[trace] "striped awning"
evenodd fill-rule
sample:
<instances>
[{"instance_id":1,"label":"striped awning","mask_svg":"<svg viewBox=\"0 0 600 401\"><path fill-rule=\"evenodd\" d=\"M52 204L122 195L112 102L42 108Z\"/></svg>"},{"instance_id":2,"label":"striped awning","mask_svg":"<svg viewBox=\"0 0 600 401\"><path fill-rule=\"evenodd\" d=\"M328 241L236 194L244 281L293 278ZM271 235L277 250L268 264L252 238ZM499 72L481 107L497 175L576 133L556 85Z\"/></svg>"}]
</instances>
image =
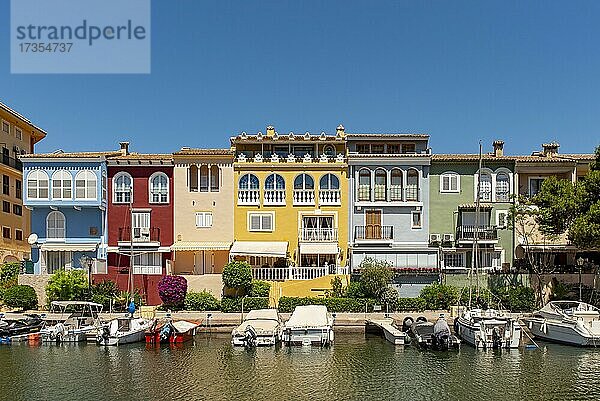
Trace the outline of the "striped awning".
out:
<instances>
[{"instance_id":1,"label":"striped awning","mask_svg":"<svg viewBox=\"0 0 600 401\"><path fill-rule=\"evenodd\" d=\"M45 243L40 246L41 251L60 251L83 252L87 252L96 251L98 244L84 244L62 243Z\"/></svg>"},{"instance_id":2,"label":"striped awning","mask_svg":"<svg viewBox=\"0 0 600 401\"><path fill-rule=\"evenodd\" d=\"M231 246L231 242L220 242L198 241L176 241L171 247L171 251L190 251L213 250L229 250Z\"/></svg>"},{"instance_id":3,"label":"striped awning","mask_svg":"<svg viewBox=\"0 0 600 401\"><path fill-rule=\"evenodd\" d=\"M336 255L339 253L338 244L336 243L321 243L315 242L317 243L300 243L300 254L317 254L332 255Z\"/></svg>"},{"instance_id":4,"label":"striped awning","mask_svg":"<svg viewBox=\"0 0 600 401\"><path fill-rule=\"evenodd\" d=\"M235 241L230 251L230 255L234 256L238 255L243 256L254 256L277 257L285 258L287 255L288 242L278 241L269 242L247 241Z\"/></svg>"}]
</instances>

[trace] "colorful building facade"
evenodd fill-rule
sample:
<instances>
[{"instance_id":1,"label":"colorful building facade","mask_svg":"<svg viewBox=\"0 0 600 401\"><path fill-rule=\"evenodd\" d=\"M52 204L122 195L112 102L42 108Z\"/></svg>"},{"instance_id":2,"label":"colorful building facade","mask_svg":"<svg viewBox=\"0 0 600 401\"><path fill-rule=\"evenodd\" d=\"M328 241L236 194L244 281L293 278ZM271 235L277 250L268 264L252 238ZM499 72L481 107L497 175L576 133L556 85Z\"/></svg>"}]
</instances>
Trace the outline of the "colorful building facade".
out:
<instances>
[{"instance_id":1,"label":"colorful building facade","mask_svg":"<svg viewBox=\"0 0 600 401\"><path fill-rule=\"evenodd\" d=\"M2 206L0 213L0 263L20 261L31 258L30 247L27 241L31 226L29 210L23 207L24 186L22 162L18 159L22 155L34 153L34 145L46 136L46 132L35 125L25 117L4 104L0 102L0 176L2 184L2 190L0 194L0 199Z\"/></svg>"}]
</instances>

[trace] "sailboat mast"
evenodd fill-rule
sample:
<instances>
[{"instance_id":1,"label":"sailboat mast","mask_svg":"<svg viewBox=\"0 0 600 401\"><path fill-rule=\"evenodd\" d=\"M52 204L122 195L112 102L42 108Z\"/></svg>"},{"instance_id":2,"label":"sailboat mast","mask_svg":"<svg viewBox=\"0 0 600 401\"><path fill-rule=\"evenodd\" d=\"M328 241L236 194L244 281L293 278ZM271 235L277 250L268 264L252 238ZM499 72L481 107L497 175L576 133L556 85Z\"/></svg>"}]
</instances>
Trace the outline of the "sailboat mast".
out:
<instances>
[{"instance_id":1,"label":"sailboat mast","mask_svg":"<svg viewBox=\"0 0 600 401\"><path fill-rule=\"evenodd\" d=\"M130 289L129 287L131 302L134 298L133 293L134 289L133 278L134 258L134 254L133 239L134 238L133 231L133 191L134 190L130 189L130 204L129 202L130 208L130 257L129 278Z\"/></svg>"},{"instance_id":2,"label":"sailboat mast","mask_svg":"<svg viewBox=\"0 0 600 401\"><path fill-rule=\"evenodd\" d=\"M481 182L482 158L482 144L480 140L479 147L479 155L478 176L476 205L475 212L475 223L474 234L473 251L473 255L476 279L476 283L477 297L479 297L480 288L479 287L479 256L478 243L480 219L480 204Z\"/></svg>"}]
</instances>

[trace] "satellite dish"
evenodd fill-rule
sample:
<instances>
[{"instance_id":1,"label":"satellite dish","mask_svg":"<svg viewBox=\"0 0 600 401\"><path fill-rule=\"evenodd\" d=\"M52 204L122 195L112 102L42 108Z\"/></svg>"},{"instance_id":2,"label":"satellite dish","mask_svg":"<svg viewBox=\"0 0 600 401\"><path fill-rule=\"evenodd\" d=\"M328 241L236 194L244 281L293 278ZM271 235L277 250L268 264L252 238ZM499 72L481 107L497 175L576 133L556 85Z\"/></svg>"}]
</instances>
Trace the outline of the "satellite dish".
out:
<instances>
[{"instance_id":1,"label":"satellite dish","mask_svg":"<svg viewBox=\"0 0 600 401\"><path fill-rule=\"evenodd\" d=\"M38 240L38 235L34 233L30 234L27 240L30 245L34 245Z\"/></svg>"}]
</instances>

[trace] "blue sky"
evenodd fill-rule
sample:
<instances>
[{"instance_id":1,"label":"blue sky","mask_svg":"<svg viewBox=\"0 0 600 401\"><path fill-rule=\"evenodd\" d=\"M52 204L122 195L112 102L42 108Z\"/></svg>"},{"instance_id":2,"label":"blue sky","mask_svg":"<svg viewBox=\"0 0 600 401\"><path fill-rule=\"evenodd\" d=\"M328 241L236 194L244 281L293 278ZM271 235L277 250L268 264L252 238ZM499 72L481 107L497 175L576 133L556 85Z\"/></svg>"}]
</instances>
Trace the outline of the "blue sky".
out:
<instances>
[{"instance_id":1,"label":"blue sky","mask_svg":"<svg viewBox=\"0 0 600 401\"><path fill-rule=\"evenodd\" d=\"M600 2L594 1L311 1L245 1L153 0L152 5L152 73L148 75L10 75L8 1L0 2L0 55L0 99L48 131L48 137L38 145L36 151L116 149L119 140L129 140L135 152L171 152L183 146L202 147L228 147L229 137L242 131L257 132L272 123L279 132L333 132L340 122L351 132L429 132L434 152L477 152L480 138L488 151L494 138L506 140L505 151L511 154L526 153L539 149L542 142L553 140L560 142L562 152L591 152L600 142Z\"/></svg>"}]
</instances>

